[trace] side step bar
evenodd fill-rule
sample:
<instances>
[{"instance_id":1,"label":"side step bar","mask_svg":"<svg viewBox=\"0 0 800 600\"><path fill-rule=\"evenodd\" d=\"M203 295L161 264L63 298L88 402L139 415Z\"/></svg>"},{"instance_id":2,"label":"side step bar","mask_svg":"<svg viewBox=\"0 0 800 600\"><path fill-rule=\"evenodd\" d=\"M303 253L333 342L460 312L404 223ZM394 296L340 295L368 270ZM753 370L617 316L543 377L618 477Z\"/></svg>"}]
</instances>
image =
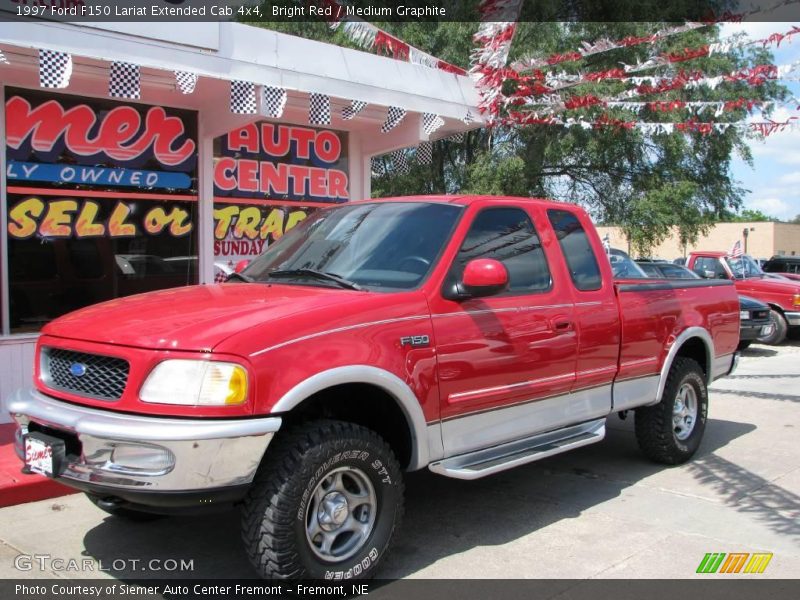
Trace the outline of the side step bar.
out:
<instances>
[{"instance_id":1,"label":"side step bar","mask_svg":"<svg viewBox=\"0 0 800 600\"><path fill-rule=\"evenodd\" d=\"M448 458L430 464L429 469L435 473L453 478L470 480L476 479L586 445L601 441L605 436L605 428L606 418L596 420L537 435L492 447Z\"/></svg>"}]
</instances>

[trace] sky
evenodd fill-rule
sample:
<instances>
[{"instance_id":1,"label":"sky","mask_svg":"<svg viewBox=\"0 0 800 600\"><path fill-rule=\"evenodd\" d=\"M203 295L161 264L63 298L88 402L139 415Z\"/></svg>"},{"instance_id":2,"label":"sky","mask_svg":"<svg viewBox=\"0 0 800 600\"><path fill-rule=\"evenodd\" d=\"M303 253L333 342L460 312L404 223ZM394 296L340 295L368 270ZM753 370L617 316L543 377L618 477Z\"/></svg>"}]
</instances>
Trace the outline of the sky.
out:
<instances>
[{"instance_id":1,"label":"sky","mask_svg":"<svg viewBox=\"0 0 800 600\"><path fill-rule=\"evenodd\" d=\"M773 133L762 141L754 139L750 141L754 164L752 168L738 157L732 162L732 175L742 186L750 191L745 195L743 208L756 209L781 220L789 220L800 214L800 130ZM750 39L763 39L773 33L784 33L790 30L795 23L764 23L727 24L722 29L722 37L739 32L745 32ZM791 43L783 42L778 49L772 46L776 66L800 61L800 36L794 36ZM800 110L780 109L773 111L771 118L776 121L784 121L792 115L800 117ZM800 98L800 82L783 82L796 97ZM753 113L753 120L764 120L757 109Z\"/></svg>"}]
</instances>

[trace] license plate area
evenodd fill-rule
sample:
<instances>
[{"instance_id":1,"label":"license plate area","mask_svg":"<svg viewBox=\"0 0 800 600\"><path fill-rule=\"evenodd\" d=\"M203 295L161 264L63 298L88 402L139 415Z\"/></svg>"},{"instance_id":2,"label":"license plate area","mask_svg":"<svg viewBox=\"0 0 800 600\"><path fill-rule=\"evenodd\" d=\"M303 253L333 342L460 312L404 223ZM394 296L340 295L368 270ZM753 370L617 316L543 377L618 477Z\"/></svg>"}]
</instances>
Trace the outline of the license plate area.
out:
<instances>
[{"instance_id":1,"label":"license plate area","mask_svg":"<svg viewBox=\"0 0 800 600\"><path fill-rule=\"evenodd\" d=\"M66 463L66 444L64 440L57 437L39 432L32 432L23 435L24 462L29 471L50 477L57 477L62 473Z\"/></svg>"}]
</instances>

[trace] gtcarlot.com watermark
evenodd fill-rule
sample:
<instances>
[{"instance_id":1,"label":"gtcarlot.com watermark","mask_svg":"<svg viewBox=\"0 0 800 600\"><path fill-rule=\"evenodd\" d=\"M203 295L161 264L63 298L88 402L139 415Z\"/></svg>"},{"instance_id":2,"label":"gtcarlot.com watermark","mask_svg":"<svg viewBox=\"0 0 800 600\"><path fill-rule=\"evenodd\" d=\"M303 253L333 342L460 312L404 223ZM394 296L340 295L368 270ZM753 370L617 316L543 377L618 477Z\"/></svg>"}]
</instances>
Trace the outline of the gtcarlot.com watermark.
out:
<instances>
[{"instance_id":1,"label":"gtcarlot.com watermark","mask_svg":"<svg viewBox=\"0 0 800 600\"><path fill-rule=\"evenodd\" d=\"M194 571L194 559L157 558L149 559L127 558L118 558L110 560L104 560L86 557L78 559L57 557L49 554L20 554L14 558L14 567L20 571L81 572L130 572L134 571L145 572L181 572Z\"/></svg>"}]
</instances>

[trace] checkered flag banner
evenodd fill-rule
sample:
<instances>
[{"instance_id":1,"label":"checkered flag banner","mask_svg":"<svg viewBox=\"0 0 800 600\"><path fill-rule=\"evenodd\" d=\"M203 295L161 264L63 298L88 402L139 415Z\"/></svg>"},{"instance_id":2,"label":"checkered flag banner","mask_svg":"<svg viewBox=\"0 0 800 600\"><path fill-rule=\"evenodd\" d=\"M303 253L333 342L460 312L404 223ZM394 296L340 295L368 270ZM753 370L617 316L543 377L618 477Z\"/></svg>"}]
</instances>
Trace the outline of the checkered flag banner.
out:
<instances>
[{"instance_id":1,"label":"checkered flag banner","mask_svg":"<svg viewBox=\"0 0 800 600\"><path fill-rule=\"evenodd\" d=\"M327 94L311 93L309 99L309 123L313 125L329 125L331 122L331 103L330 98Z\"/></svg>"},{"instance_id":2,"label":"checkered flag banner","mask_svg":"<svg viewBox=\"0 0 800 600\"><path fill-rule=\"evenodd\" d=\"M464 133L458 133L448 138L448 140L454 143L462 143L464 140Z\"/></svg>"},{"instance_id":3,"label":"checkered flag banner","mask_svg":"<svg viewBox=\"0 0 800 600\"><path fill-rule=\"evenodd\" d=\"M406 111L400 107L389 107L387 117L381 128L381 133L387 133L396 127L406 117Z\"/></svg>"},{"instance_id":4,"label":"checkered flag banner","mask_svg":"<svg viewBox=\"0 0 800 600\"><path fill-rule=\"evenodd\" d=\"M68 87L73 68L72 56L69 53L49 50L39 49L39 68L40 86L46 88L62 89Z\"/></svg>"},{"instance_id":5,"label":"checkered flag banner","mask_svg":"<svg viewBox=\"0 0 800 600\"><path fill-rule=\"evenodd\" d=\"M393 164L396 171L402 174L407 174L410 170L410 166L407 159L405 149L395 150L391 155Z\"/></svg>"},{"instance_id":6,"label":"checkered flag banner","mask_svg":"<svg viewBox=\"0 0 800 600\"><path fill-rule=\"evenodd\" d=\"M385 175L386 171L384 162L382 158L378 157L371 157L371 169L372 175L379 176Z\"/></svg>"},{"instance_id":7,"label":"checkered flag banner","mask_svg":"<svg viewBox=\"0 0 800 600\"><path fill-rule=\"evenodd\" d=\"M9 62L2 51L1 49L0 51L0 64L10 64Z\"/></svg>"},{"instance_id":8,"label":"checkered flag banner","mask_svg":"<svg viewBox=\"0 0 800 600\"><path fill-rule=\"evenodd\" d=\"M192 94L194 92L198 78L197 74L183 71L174 71L176 80L176 88L184 95Z\"/></svg>"},{"instance_id":9,"label":"checkered flag banner","mask_svg":"<svg viewBox=\"0 0 800 600\"><path fill-rule=\"evenodd\" d=\"M352 100L350 106L346 107L342 110L342 118L345 120L351 120L367 106L367 102L358 100Z\"/></svg>"},{"instance_id":10,"label":"checkered flag banner","mask_svg":"<svg viewBox=\"0 0 800 600\"><path fill-rule=\"evenodd\" d=\"M423 113L423 131L428 135L434 134L433 133L445 124L444 120L438 115L431 113Z\"/></svg>"},{"instance_id":11,"label":"checkered flag banner","mask_svg":"<svg viewBox=\"0 0 800 600\"><path fill-rule=\"evenodd\" d=\"M236 80L231 81L230 96L230 109L232 114L257 114L257 109L255 84L251 82Z\"/></svg>"},{"instance_id":12,"label":"checkered flag banner","mask_svg":"<svg viewBox=\"0 0 800 600\"><path fill-rule=\"evenodd\" d=\"M432 158L433 144L430 142L421 142L417 148L416 153L416 158L418 163L423 165L427 165L432 163Z\"/></svg>"},{"instance_id":13,"label":"checkered flag banner","mask_svg":"<svg viewBox=\"0 0 800 600\"><path fill-rule=\"evenodd\" d=\"M109 96L117 98L139 99L141 97L140 80L140 70L138 65L124 62L115 61L111 63L109 85Z\"/></svg>"},{"instance_id":14,"label":"checkered flag banner","mask_svg":"<svg viewBox=\"0 0 800 600\"><path fill-rule=\"evenodd\" d=\"M272 86L263 86L263 95L262 112L265 116L273 118L280 118L283 114L287 99L287 91L283 88Z\"/></svg>"}]
</instances>

